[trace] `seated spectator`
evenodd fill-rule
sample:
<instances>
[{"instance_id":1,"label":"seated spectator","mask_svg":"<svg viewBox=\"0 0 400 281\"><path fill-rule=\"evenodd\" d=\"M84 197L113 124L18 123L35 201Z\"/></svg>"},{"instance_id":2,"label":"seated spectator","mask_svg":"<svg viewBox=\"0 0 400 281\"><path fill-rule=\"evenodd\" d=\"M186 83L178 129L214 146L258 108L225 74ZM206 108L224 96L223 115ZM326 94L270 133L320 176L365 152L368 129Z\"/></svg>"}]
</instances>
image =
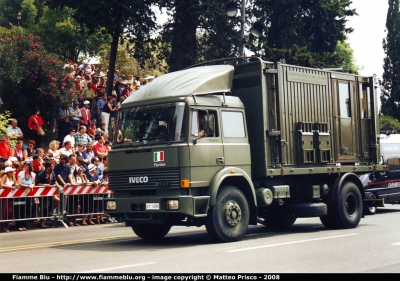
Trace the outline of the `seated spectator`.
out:
<instances>
[{"instance_id":1,"label":"seated spectator","mask_svg":"<svg viewBox=\"0 0 400 281\"><path fill-rule=\"evenodd\" d=\"M61 151L60 153L59 148L60 142L56 140L54 140L49 143L49 148L47 152L52 154L52 158L53 156L58 164L59 161L59 157L61 156Z\"/></svg>"},{"instance_id":2,"label":"seated spectator","mask_svg":"<svg viewBox=\"0 0 400 281\"><path fill-rule=\"evenodd\" d=\"M27 157L28 157L26 148L24 148L22 139L17 142L15 149L14 147L14 155L18 160L19 161L25 161Z\"/></svg>"},{"instance_id":3,"label":"seated spectator","mask_svg":"<svg viewBox=\"0 0 400 281\"><path fill-rule=\"evenodd\" d=\"M38 155L36 154L32 156L33 160L33 171L35 174L39 174L42 170L42 164L40 160Z\"/></svg>"},{"instance_id":4,"label":"seated spectator","mask_svg":"<svg viewBox=\"0 0 400 281\"><path fill-rule=\"evenodd\" d=\"M32 157L34 153L35 154L36 154L36 150L35 148L36 144L35 140L29 140L27 148L27 157Z\"/></svg>"}]
</instances>

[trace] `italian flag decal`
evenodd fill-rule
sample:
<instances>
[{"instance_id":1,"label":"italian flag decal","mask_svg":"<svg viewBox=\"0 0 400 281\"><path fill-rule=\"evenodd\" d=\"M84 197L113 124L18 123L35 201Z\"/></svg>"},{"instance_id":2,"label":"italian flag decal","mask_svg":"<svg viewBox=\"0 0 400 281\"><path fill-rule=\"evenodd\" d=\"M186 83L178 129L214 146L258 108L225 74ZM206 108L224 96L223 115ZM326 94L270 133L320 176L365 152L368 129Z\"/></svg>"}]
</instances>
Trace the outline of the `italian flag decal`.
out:
<instances>
[{"instance_id":1,"label":"italian flag decal","mask_svg":"<svg viewBox=\"0 0 400 281\"><path fill-rule=\"evenodd\" d=\"M154 152L154 162L159 162L164 161L164 151L160 151L158 152Z\"/></svg>"}]
</instances>

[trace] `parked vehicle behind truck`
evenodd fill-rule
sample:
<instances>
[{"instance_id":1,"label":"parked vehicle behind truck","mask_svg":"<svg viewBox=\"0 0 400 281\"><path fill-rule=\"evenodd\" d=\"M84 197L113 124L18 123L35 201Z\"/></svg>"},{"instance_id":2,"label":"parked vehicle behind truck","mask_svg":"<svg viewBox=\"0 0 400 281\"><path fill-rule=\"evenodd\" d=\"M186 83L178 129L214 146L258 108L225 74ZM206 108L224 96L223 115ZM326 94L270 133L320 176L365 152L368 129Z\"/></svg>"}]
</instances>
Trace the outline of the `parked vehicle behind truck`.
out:
<instances>
[{"instance_id":1,"label":"parked vehicle behind truck","mask_svg":"<svg viewBox=\"0 0 400 281\"><path fill-rule=\"evenodd\" d=\"M390 135L380 134L380 141L381 163L388 166L388 170L382 173L365 174L359 177L363 183L366 195L366 198L374 199L378 198L383 199L385 204L400 204L400 134L388 134ZM371 215L376 214L377 210L377 207L372 206L365 209L365 213Z\"/></svg>"},{"instance_id":2,"label":"parked vehicle behind truck","mask_svg":"<svg viewBox=\"0 0 400 281\"><path fill-rule=\"evenodd\" d=\"M382 206L382 200L367 199L359 175L386 171L386 165L378 164L380 159L378 131L377 100L374 77L369 77L265 61L252 57L223 59L162 75L127 98L119 110L114 133L113 149L109 153L109 186L114 196L105 200L105 212L113 216L124 215L127 225L141 238L150 240L163 238L174 225L205 226L210 236L218 241L227 242L241 240L250 225L263 224L268 227L289 227L300 217L320 217L322 224L328 228L356 228L363 216L363 208L369 206Z\"/></svg>"}]
</instances>

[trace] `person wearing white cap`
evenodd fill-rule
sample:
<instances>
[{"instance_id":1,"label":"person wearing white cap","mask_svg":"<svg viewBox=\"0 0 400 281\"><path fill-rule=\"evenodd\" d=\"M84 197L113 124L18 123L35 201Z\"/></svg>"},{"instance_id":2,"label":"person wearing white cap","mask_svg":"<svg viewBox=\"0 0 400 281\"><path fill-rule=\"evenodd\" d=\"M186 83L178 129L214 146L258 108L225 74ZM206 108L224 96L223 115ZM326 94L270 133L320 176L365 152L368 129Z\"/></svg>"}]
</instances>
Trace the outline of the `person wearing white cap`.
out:
<instances>
[{"instance_id":1,"label":"person wearing white cap","mask_svg":"<svg viewBox=\"0 0 400 281\"><path fill-rule=\"evenodd\" d=\"M89 184L93 184L97 186L97 185L101 183L96 173L97 168L94 164L90 164L89 163L88 168L85 172L86 178L88 179L89 183ZM92 215L88 215L87 218L85 215L82 219L82 225L88 225L88 224L92 225L96 224L92 221ZM86 213L92 213L94 212L94 208L93 204L85 204L83 212ZM94 195L90 195L87 197L89 197L88 201L90 202L94 201ZM86 219L88 220L86 223Z\"/></svg>"},{"instance_id":2,"label":"person wearing white cap","mask_svg":"<svg viewBox=\"0 0 400 281\"><path fill-rule=\"evenodd\" d=\"M92 122L90 108L90 102L91 101L85 100L83 104L83 107L80 109L82 117L81 116L80 123L81 125L85 125L88 129L91 126Z\"/></svg>"},{"instance_id":3,"label":"person wearing white cap","mask_svg":"<svg viewBox=\"0 0 400 281\"><path fill-rule=\"evenodd\" d=\"M3 176L1 178L1 187L4 189L10 189L14 190L19 187L14 174L15 169L11 167L6 167L4 172L5 172ZM2 218L5 220L13 218L13 200L11 199L9 200L7 199L2 202L3 203L2 214ZM8 228L9 222L1 222L1 232L9 232Z\"/></svg>"}]
</instances>

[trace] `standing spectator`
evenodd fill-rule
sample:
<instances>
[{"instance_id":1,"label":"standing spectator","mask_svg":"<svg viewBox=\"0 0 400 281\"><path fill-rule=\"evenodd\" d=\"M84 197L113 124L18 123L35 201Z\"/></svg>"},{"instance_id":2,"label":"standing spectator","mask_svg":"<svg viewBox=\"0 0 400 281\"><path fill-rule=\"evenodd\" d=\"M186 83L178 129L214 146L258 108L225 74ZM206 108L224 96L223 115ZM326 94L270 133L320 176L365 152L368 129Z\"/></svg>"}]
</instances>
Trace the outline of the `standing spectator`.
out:
<instances>
[{"instance_id":1,"label":"standing spectator","mask_svg":"<svg viewBox=\"0 0 400 281\"><path fill-rule=\"evenodd\" d=\"M63 141L64 145L68 140L71 144L72 149L76 148L75 147L75 137L74 137L76 133L75 129L71 127L69 130L69 134L65 136L64 140Z\"/></svg>"},{"instance_id":2,"label":"standing spectator","mask_svg":"<svg viewBox=\"0 0 400 281\"><path fill-rule=\"evenodd\" d=\"M107 103L107 95L104 93L99 99L97 102L97 111L98 115L97 122L97 127L100 127L100 125L102 121L102 113L104 105Z\"/></svg>"},{"instance_id":3,"label":"standing spectator","mask_svg":"<svg viewBox=\"0 0 400 281\"><path fill-rule=\"evenodd\" d=\"M101 184L101 182L96 173L96 167L93 163L88 166L88 169L85 174L89 182L90 183L96 186L100 184ZM92 213L94 210L94 195L89 195L88 204L86 204L87 208L87 209L83 211L86 213ZM92 215L87 215L88 222L86 222L86 216L83 217L82 221L82 225L86 225L89 224L93 225L95 224L92 220Z\"/></svg>"},{"instance_id":4,"label":"standing spectator","mask_svg":"<svg viewBox=\"0 0 400 281\"><path fill-rule=\"evenodd\" d=\"M93 142L92 141L91 137L86 133L87 131L87 130L86 126L82 125L81 124L79 133L75 134L75 146L79 144L83 144L85 146L89 143Z\"/></svg>"},{"instance_id":5,"label":"standing spectator","mask_svg":"<svg viewBox=\"0 0 400 281\"><path fill-rule=\"evenodd\" d=\"M91 105L93 103L95 99L96 95L92 88L92 82L90 81L87 82L87 86L84 90L83 88L82 94L85 100L89 101Z\"/></svg>"},{"instance_id":6,"label":"standing spectator","mask_svg":"<svg viewBox=\"0 0 400 281\"><path fill-rule=\"evenodd\" d=\"M11 156L13 156L13 152L14 152L10 147L9 137L5 134L4 133L0 142L0 157L7 158L7 159Z\"/></svg>"},{"instance_id":7,"label":"standing spectator","mask_svg":"<svg viewBox=\"0 0 400 281\"><path fill-rule=\"evenodd\" d=\"M111 96L109 97L107 97L107 103L104 105L102 113L102 122L106 123L105 124L105 132L108 132L109 128L110 115L112 112L116 112L119 108L117 105L114 109L112 106L112 102L111 104L113 97Z\"/></svg>"},{"instance_id":8,"label":"standing spectator","mask_svg":"<svg viewBox=\"0 0 400 281\"><path fill-rule=\"evenodd\" d=\"M45 122L44 121L40 115L40 111L38 107L34 108L33 113L29 118L28 121L28 128L30 131L30 139L35 140L36 146L40 147L42 136L38 135L38 129L43 126Z\"/></svg>"},{"instance_id":9,"label":"standing spectator","mask_svg":"<svg viewBox=\"0 0 400 281\"><path fill-rule=\"evenodd\" d=\"M107 156L108 152L108 150L104 145L104 138L103 136L99 136L96 138L97 142L93 147L93 151L94 151L96 156L98 157L102 157Z\"/></svg>"},{"instance_id":10,"label":"standing spectator","mask_svg":"<svg viewBox=\"0 0 400 281\"><path fill-rule=\"evenodd\" d=\"M15 149L14 147L14 155L18 160L19 161L25 161L27 157L28 157L26 148L24 148L22 139L17 142Z\"/></svg>"},{"instance_id":11,"label":"standing spectator","mask_svg":"<svg viewBox=\"0 0 400 281\"><path fill-rule=\"evenodd\" d=\"M11 167L7 167L6 166L4 175L1 178L1 188L4 189L9 189L14 190L19 187L14 174L15 169ZM6 220L14 218L13 217L13 200L11 199L3 199L2 202L2 220ZM1 225L1 232L9 232L8 228L9 222L2 222Z\"/></svg>"},{"instance_id":12,"label":"standing spectator","mask_svg":"<svg viewBox=\"0 0 400 281\"><path fill-rule=\"evenodd\" d=\"M72 115L70 119L71 127L75 129L76 133L77 132L79 127L80 121L80 120L82 117L82 115L79 106L80 105L79 101L75 101L74 104L72 113L71 113Z\"/></svg>"},{"instance_id":13,"label":"standing spectator","mask_svg":"<svg viewBox=\"0 0 400 281\"><path fill-rule=\"evenodd\" d=\"M77 166L72 174L71 181L72 184L77 185L88 183L88 180L83 172L82 167L78 166ZM73 197L74 201L72 204L69 204L71 209L73 209L69 211L70 215L71 213L75 215L80 213L81 207L81 202L79 201L84 201L82 195L78 195L80 196ZM72 226L80 226L77 222L77 216L73 216L70 218L69 225Z\"/></svg>"},{"instance_id":14,"label":"standing spectator","mask_svg":"<svg viewBox=\"0 0 400 281\"><path fill-rule=\"evenodd\" d=\"M72 154L74 154L74 150L70 141L66 141L65 143L64 141L63 147L59 149L59 153L61 154L60 159L61 161L61 156L64 155L68 156L67 157Z\"/></svg>"},{"instance_id":15,"label":"standing spectator","mask_svg":"<svg viewBox=\"0 0 400 281\"><path fill-rule=\"evenodd\" d=\"M75 78L75 91L77 96L80 96L82 91L81 86L81 76L79 75L78 74Z\"/></svg>"},{"instance_id":16,"label":"standing spectator","mask_svg":"<svg viewBox=\"0 0 400 281\"><path fill-rule=\"evenodd\" d=\"M32 163L30 162L25 162L23 165L23 170L18 173L17 178L18 184L21 188L26 189L32 190L35 184L35 181L36 175L33 171ZM31 197L26 197L25 200L25 208L21 209L23 210L19 215L20 218L26 218L31 217L31 213L30 208L32 200ZM25 231L27 222L25 221L18 221L17 220L16 225L19 231Z\"/></svg>"},{"instance_id":17,"label":"standing spectator","mask_svg":"<svg viewBox=\"0 0 400 281\"><path fill-rule=\"evenodd\" d=\"M53 170L53 164L50 162L45 162L44 165L44 170L37 175L35 185L38 186L52 187L54 185L59 188L54 171ZM60 200L59 196L54 196L52 202L50 202L49 206L43 206L44 208L48 208L53 210L58 207ZM41 223L40 227L43 228L47 228L47 227L43 219L41 219L40 222Z\"/></svg>"},{"instance_id":18,"label":"standing spectator","mask_svg":"<svg viewBox=\"0 0 400 281\"><path fill-rule=\"evenodd\" d=\"M64 104L59 108L58 113L58 139L61 143L62 142L64 138L69 132L69 127L70 117L72 117L72 114L71 114L73 110L72 107L68 107L67 104Z\"/></svg>"},{"instance_id":19,"label":"standing spectator","mask_svg":"<svg viewBox=\"0 0 400 281\"><path fill-rule=\"evenodd\" d=\"M117 112L120 107L121 106L117 105L117 97L116 95L112 95L111 104L113 110L110 114L110 119L109 126L112 128L110 129L114 128L116 120L117 114Z\"/></svg>"},{"instance_id":20,"label":"standing spectator","mask_svg":"<svg viewBox=\"0 0 400 281\"><path fill-rule=\"evenodd\" d=\"M90 109L90 102L87 100L84 101L84 106L80 109L82 116L81 120L80 121L80 125L83 125L87 127L85 128L89 128L91 126L92 122Z\"/></svg>"},{"instance_id":21,"label":"standing spectator","mask_svg":"<svg viewBox=\"0 0 400 281\"><path fill-rule=\"evenodd\" d=\"M18 123L17 119L13 119L11 120L11 124L7 129L7 134L10 139L11 144L11 148L14 149L18 141L23 139L23 134L21 129L17 126L18 124Z\"/></svg>"}]
</instances>

